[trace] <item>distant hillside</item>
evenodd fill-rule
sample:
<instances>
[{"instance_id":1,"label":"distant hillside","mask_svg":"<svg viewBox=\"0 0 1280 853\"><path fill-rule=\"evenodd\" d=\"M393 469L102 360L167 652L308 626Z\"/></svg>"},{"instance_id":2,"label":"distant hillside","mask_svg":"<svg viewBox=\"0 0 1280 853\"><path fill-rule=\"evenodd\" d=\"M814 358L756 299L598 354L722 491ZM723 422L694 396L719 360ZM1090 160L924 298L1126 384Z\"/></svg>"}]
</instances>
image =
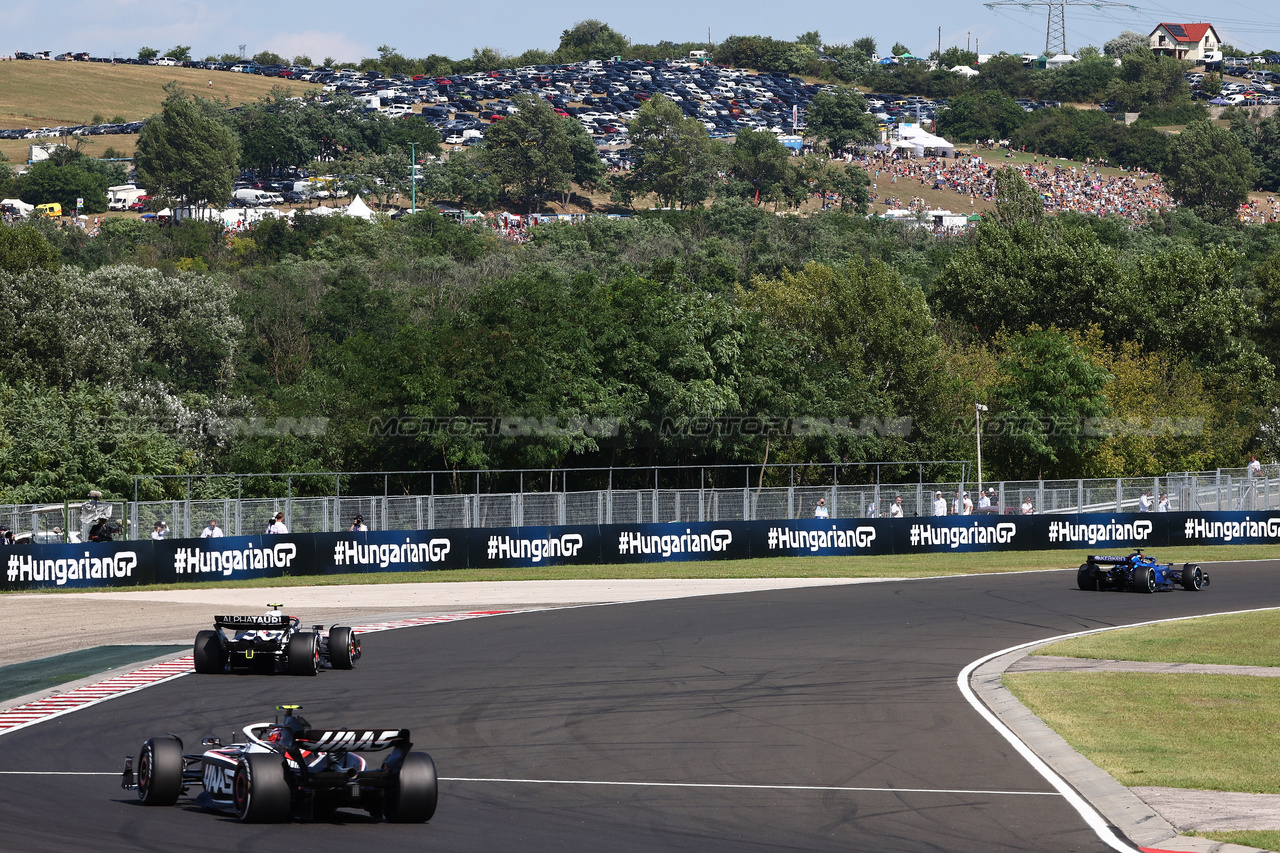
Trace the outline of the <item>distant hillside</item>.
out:
<instances>
[{"instance_id":1,"label":"distant hillside","mask_svg":"<svg viewBox=\"0 0 1280 853\"><path fill-rule=\"evenodd\" d=\"M254 75L183 68L74 62L32 61L0 62L0 128L69 126L90 123L96 114L109 121L118 116L128 120L141 120L156 112L165 96L163 85L176 80L190 91L220 99L227 97L233 105L257 100L276 86L298 91L315 90L315 85Z\"/></svg>"}]
</instances>

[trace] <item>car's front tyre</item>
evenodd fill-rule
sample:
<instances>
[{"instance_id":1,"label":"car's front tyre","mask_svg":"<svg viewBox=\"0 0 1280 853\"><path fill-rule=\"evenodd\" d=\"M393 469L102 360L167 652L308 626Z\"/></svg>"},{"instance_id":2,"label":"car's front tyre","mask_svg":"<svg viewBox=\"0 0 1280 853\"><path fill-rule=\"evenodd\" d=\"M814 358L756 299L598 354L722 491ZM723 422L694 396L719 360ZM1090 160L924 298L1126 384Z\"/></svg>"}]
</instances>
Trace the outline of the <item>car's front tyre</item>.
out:
<instances>
[{"instance_id":1,"label":"car's front tyre","mask_svg":"<svg viewBox=\"0 0 1280 853\"><path fill-rule=\"evenodd\" d=\"M1181 583L1185 590L1192 591L1200 591L1206 584L1206 579L1200 565L1187 563L1184 567L1181 574Z\"/></svg>"},{"instance_id":2,"label":"car's front tyre","mask_svg":"<svg viewBox=\"0 0 1280 853\"><path fill-rule=\"evenodd\" d=\"M1138 566L1133 569L1130 589L1137 592L1146 593L1154 593L1156 589L1157 585L1156 577L1154 569L1148 566Z\"/></svg>"},{"instance_id":3,"label":"car's front tyre","mask_svg":"<svg viewBox=\"0 0 1280 853\"><path fill-rule=\"evenodd\" d=\"M328 656L330 666L335 669L352 670L355 662L360 656L358 641L349 627L335 627L330 630L328 637Z\"/></svg>"},{"instance_id":4,"label":"car's front tyre","mask_svg":"<svg viewBox=\"0 0 1280 853\"><path fill-rule=\"evenodd\" d=\"M182 791L182 777L184 766L182 747L173 737L149 738L143 745L137 761L137 791L140 802L147 806L171 806L176 802Z\"/></svg>"}]
</instances>

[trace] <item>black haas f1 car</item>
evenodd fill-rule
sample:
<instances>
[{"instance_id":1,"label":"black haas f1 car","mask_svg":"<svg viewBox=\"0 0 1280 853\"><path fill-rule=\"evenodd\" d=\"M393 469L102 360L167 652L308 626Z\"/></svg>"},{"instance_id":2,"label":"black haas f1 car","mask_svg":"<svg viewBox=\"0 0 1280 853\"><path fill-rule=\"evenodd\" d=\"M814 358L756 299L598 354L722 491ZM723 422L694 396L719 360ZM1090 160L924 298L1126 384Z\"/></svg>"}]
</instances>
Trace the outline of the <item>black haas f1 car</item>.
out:
<instances>
[{"instance_id":1,"label":"black haas f1 car","mask_svg":"<svg viewBox=\"0 0 1280 853\"><path fill-rule=\"evenodd\" d=\"M315 625L311 631L302 631L299 619L282 614L279 604L269 604L270 610L264 616L214 616L214 629L198 632L193 644L194 670L199 673L221 673L237 669L271 672L282 670L291 675L315 675L322 667L350 670L361 656L360 641L349 627L334 627L326 633L323 625Z\"/></svg>"},{"instance_id":2,"label":"black haas f1 car","mask_svg":"<svg viewBox=\"0 0 1280 853\"><path fill-rule=\"evenodd\" d=\"M1128 590L1145 593L1172 590L1178 585L1189 591L1199 591L1210 584L1209 576L1198 564L1188 563L1176 568L1172 563L1161 564L1153 557L1146 556L1140 549L1126 556L1088 556L1086 562L1079 567L1077 579L1080 590L1092 591L1102 589Z\"/></svg>"},{"instance_id":3,"label":"black haas f1 car","mask_svg":"<svg viewBox=\"0 0 1280 853\"><path fill-rule=\"evenodd\" d=\"M203 738L204 753L186 754L177 735L150 738L143 744L135 766L132 757L126 757L121 787L135 790L143 806L172 806L193 787L201 787L194 804L204 808L231 813L244 822L278 822L292 818L332 818L337 809L346 807L366 810L373 818L399 822L426 822L436 812L438 785L434 761L425 752L413 752L408 730L311 729L296 705L280 705L285 717L273 723L257 723L243 727L245 742L225 745L216 737ZM390 750L380 765L372 766L361 753Z\"/></svg>"}]
</instances>

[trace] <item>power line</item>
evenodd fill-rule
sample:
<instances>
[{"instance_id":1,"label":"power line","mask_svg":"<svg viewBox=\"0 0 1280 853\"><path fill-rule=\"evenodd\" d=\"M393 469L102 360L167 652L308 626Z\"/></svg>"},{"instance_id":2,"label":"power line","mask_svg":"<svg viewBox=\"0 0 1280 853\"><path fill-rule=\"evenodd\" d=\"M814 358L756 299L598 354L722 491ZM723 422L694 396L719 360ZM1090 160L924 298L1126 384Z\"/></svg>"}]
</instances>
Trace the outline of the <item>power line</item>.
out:
<instances>
[{"instance_id":1,"label":"power line","mask_svg":"<svg viewBox=\"0 0 1280 853\"><path fill-rule=\"evenodd\" d=\"M995 0L984 4L986 8L994 10L998 6L1020 6L1027 10L1032 6L1045 6L1049 10L1046 31L1045 55L1053 55L1056 46L1056 53L1067 54L1066 39L1065 6L1089 6L1099 10L1105 7L1123 7L1137 11L1137 6L1106 0Z\"/></svg>"}]
</instances>

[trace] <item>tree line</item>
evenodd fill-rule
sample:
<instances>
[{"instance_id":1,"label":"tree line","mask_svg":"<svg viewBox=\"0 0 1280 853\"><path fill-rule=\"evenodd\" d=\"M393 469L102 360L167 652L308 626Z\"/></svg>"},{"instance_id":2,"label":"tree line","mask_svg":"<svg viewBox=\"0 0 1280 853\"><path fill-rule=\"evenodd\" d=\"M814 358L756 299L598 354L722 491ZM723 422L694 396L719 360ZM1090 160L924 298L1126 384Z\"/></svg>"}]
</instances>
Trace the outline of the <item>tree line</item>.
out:
<instances>
[{"instance_id":1,"label":"tree line","mask_svg":"<svg viewBox=\"0 0 1280 853\"><path fill-rule=\"evenodd\" d=\"M393 222L299 215L293 224L270 220L234 237L194 220L170 227L112 218L97 237L44 225L0 228L0 502L58 500L97 488L114 495L132 493L132 474L608 466L783 462L884 462L972 457L974 400L991 407L983 448L987 476L1005 478L1132 476L1240 465L1250 452L1280 454L1275 367L1280 350L1280 228L1215 223L1180 208L1132 230L1119 220L1067 214L1046 218L1017 173L1001 172L1001 208L968 235L942 236L833 209L805 217L781 217L738 196L697 207L537 228L522 246L424 211ZM761 432L734 429L744 416L787 426ZM554 428L493 431L494 419ZM152 480L145 498L165 495ZM321 425L301 432L276 424Z\"/></svg>"}]
</instances>

